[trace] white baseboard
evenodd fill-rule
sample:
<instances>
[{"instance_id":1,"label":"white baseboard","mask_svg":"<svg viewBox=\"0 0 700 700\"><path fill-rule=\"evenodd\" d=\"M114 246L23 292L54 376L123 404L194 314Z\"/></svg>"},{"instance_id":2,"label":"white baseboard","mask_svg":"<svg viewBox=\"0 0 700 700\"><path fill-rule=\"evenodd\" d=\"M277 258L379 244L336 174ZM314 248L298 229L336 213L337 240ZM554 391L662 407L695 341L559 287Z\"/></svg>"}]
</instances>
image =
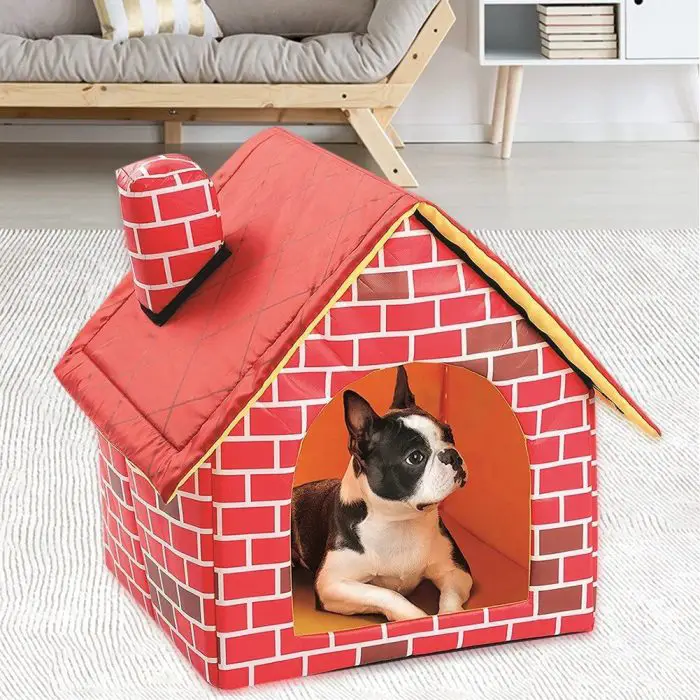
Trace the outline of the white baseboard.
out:
<instances>
[{"instance_id":1,"label":"white baseboard","mask_svg":"<svg viewBox=\"0 0 700 700\"><path fill-rule=\"evenodd\" d=\"M45 143L158 143L162 137L160 125L148 123L98 122L25 120L0 123L0 143L22 142ZM688 122L670 123L546 123L517 125L515 141L526 142L692 141L699 139L698 123ZM481 143L487 140L489 126L481 124L399 124L395 124L404 141L411 143ZM260 125L250 126L194 123L184 125L183 138L185 143L240 143L261 129ZM288 127L292 130L313 141L322 142L352 143L357 140L348 125Z\"/></svg>"},{"instance_id":2,"label":"white baseboard","mask_svg":"<svg viewBox=\"0 0 700 700\"><path fill-rule=\"evenodd\" d=\"M672 122L667 123L546 123L517 125L515 135L516 142L641 142L664 141L693 141L699 139L700 131L698 123L690 122ZM397 129L405 142L414 143L426 142L439 143L480 143L489 141L490 125L480 124L427 125L397 124Z\"/></svg>"}]
</instances>

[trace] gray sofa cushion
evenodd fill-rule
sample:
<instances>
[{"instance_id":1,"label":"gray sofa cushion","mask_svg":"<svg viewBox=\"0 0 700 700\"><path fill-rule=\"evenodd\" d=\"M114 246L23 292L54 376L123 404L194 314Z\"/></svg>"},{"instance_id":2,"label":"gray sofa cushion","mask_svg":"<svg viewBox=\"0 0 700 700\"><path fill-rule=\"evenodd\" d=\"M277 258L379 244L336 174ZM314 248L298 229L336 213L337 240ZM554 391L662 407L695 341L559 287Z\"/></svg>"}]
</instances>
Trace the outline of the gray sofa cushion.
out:
<instances>
[{"instance_id":1,"label":"gray sofa cushion","mask_svg":"<svg viewBox=\"0 0 700 700\"><path fill-rule=\"evenodd\" d=\"M0 82L120 82L213 83L361 83L378 81L389 74L405 54L415 36L438 0L377 0L376 8L370 20L366 34L330 34L297 41L280 37L251 34L227 37L220 41L188 36L155 36L129 40L119 44L88 36L66 36L45 40L31 40L0 34Z\"/></svg>"},{"instance_id":2,"label":"gray sofa cushion","mask_svg":"<svg viewBox=\"0 0 700 700\"><path fill-rule=\"evenodd\" d=\"M92 0L0 0L0 33L15 35L28 38L46 38L66 34L101 34L99 20Z\"/></svg>"},{"instance_id":3,"label":"gray sofa cushion","mask_svg":"<svg viewBox=\"0 0 700 700\"><path fill-rule=\"evenodd\" d=\"M365 33L375 4L375 0L207 0L225 35L248 33L270 34L291 37L305 37L323 34L348 32Z\"/></svg>"},{"instance_id":4,"label":"gray sofa cushion","mask_svg":"<svg viewBox=\"0 0 700 700\"><path fill-rule=\"evenodd\" d=\"M375 0L207 0L225 35L256 33L286 36L305 36L341 32L365 33ZM93 0L0 0L0 34L11 34L27 38L44 38L72 34L85 34L100 35L100 27Z\"/></svg>"}]
</instances>

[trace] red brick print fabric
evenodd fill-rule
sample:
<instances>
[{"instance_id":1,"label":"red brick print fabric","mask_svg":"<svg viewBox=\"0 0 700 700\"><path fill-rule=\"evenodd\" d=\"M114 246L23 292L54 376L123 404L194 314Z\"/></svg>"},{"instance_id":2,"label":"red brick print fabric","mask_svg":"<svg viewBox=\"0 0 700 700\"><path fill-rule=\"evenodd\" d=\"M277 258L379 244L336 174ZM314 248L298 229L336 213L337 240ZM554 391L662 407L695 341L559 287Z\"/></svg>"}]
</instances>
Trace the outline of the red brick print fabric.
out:
<instances>
[{"instance_id":1,"label":"red brick print fabric","mask_svg":"<svg viewBox=\"0 0 700 700\"><path fill-rule=\"evenodd\" d=\"M525 332L519 311L491 304L495 291L412 218L394 235L396 255L387 261L381 252L341 300L324 317L270 387L195 476L191 477L167 507L139 471L117 456L117 474L105 464L119 453L101 440L102 467L108 561L122 583L159 622L173 642L212 684L228 689L407 656L586 630L593 626L597 572L597 498L593 395L567 364L554 362L541 335ZM516 604L350 630L296 637L293 629L290 548L290 509L292 481L300 443L317 414L344 386L374 370L415 360L425 339L444 333L459 339L459 343L426 343L434 356L430 361L460 364L486 376L501 391L524 429L531 465L531 576L528 600ZM472 301L468 316L442 315L443 304L455 300ZM113 530L128 544L126 554L109 539ZM395 285L377 281L391 268ZM423 273L433 271L432 287ZM422 324L413 323L414 309ZM423 280L418 293L415 278Z\"/></svg>"},{"instance_id":2,"label":"red brick print fabric","mask_svg":"<svg viewBox=\"0 0 700 700\"><path fill-rule=\"evenodd\" d=\"M206 681L218 685L218 658L216 632L213 519L211 491L211 469L207 464L188 480L174 501L166 505L141 472L125 459L118 450L99 435L103 536L106 565L121 584L159 625L181 653Z\"/></svg>"},{"instance_id":3,"label":"red brick print fabric","mask_svg":"<svg viewBox=\"0 0 700 700\"><path fill-rule=\"evenodd\" d=\"M223 233L217 195L212 182L204 171L186 155L171 154L152 157L127 165L117 171L117 182L124 227L125 242L131 262L135 296L143 306L156 313L162 311L213 256L223 244Z\"/></svg>"}]
</instances>

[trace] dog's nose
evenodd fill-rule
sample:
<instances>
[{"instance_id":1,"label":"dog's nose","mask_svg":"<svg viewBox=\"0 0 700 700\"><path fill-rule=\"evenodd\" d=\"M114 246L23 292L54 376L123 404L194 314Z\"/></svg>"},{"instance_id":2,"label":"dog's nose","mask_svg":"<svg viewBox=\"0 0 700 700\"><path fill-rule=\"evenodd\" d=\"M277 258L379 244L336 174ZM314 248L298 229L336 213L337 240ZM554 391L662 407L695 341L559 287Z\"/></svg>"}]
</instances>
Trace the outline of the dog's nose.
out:
<instances>
[{"instance_id":1,"label":"dog's nose","mask_svg":"<svg viewBox=\"0 0 700 700\"><path fill-rule=\"evenodd\" d=\"M459 485L460 488L464 486L466 482L467 476L465 469L463 467L463 459L456 449L452 448L448 448L439 452L437 456L441 463L451 466L455 473L454 478L455 483Z\"/></svg>"},{"instance_id":2,"label":"dog's nose","mask_svg":"<svg viewBox=\"0 0 700 700\"><path fill-rule=\"evenodd\" d=\"M438 453L438 458L442 463L451 465L454 470L457 471L462 467L463 459L455 448L447 448Z\"/></svg>"}]
</instances>

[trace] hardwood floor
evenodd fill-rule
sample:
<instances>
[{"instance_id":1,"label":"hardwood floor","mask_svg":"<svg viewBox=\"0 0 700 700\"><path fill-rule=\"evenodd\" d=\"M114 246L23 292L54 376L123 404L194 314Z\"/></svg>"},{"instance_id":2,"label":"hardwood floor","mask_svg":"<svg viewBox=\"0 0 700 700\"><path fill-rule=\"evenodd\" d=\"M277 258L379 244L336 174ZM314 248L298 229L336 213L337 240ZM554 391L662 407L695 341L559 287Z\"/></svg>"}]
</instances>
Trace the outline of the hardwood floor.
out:
<instances>
[{"instance_id":1,"label":"hardwood floor","mask_svg":"<svg viewBox=\"0 0 700 700\"><path fill-rule=\"evenodd\" d=\"M659 229L698 226L698 145L694 143L520 143L511 161L501 161L496 147L488 144L410 144L405 149L406 161L422 185L417 192L437 203L465 225L473 228L562 229L593 228ZM113 171L119 166L158 151L159 146L143 144L0 144L0 228L114 228L120 225ZM181 148L212 174L237 146L216 144L191 144ZM330 149L364 166L376 169L365 149L354 145L331 145Z\"/></svg>"}]
</instances>

